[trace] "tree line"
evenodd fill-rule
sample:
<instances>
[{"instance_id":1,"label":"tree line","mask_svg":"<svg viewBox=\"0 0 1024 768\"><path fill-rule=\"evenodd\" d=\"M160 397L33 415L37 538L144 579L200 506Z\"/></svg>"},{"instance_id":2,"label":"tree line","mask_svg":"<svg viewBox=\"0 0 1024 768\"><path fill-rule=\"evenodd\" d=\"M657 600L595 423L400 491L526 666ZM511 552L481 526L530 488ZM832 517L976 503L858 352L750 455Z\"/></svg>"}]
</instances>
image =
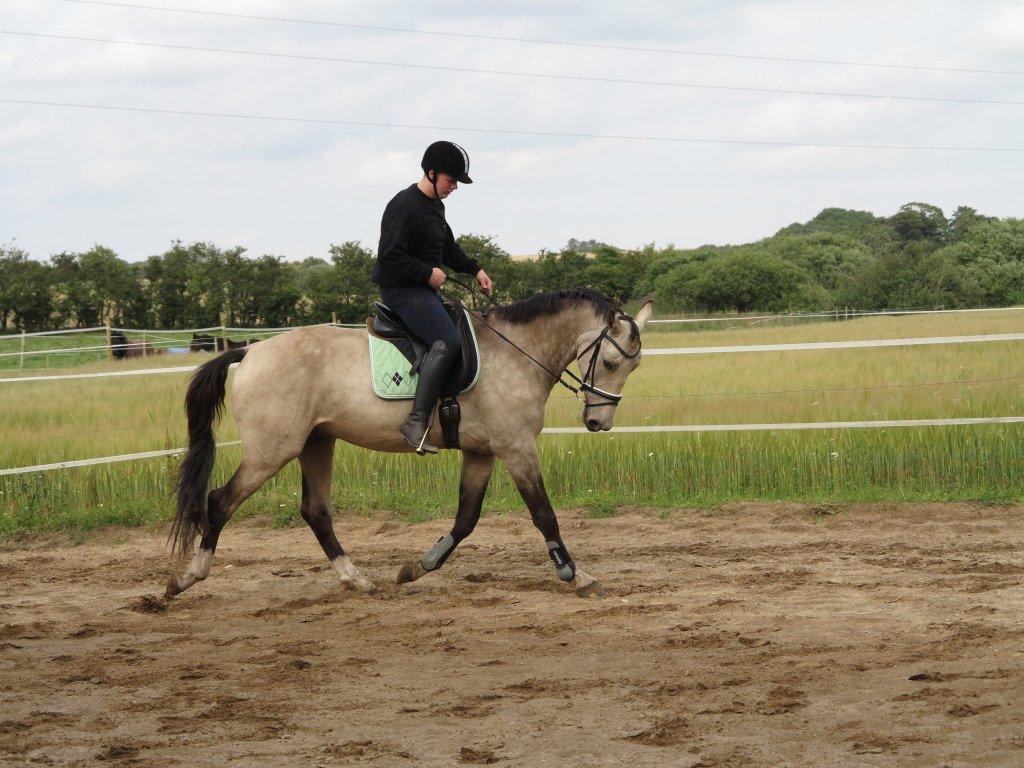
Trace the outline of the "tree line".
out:
<instances>
[{"instance_id":1,"label":"tree line","mask_svg":"<svg viewBox=\"0 0 1024 768\"><path fill-rule=\"evenodd\" d=\"M500 303L577 285L591 287L624 304L653 293L662 312L808 311L841 308L874 309L1000 306L1024 303L1024 219L987 217L968 207L958 207L948 218L940 208L924 203L908 203L890 218L841 208L827 208L808 222L789 225L772 236L748 244L689 248L647 246L629 251L592 240L570 240L561 250L543 250L535 260L514 260L489 236L463 235L458 239L464 250L479 261L495 281L494 299ZM209 243L173 243L166 252L131 263L101 244L83 252L62 252L40 262L12 245L0 246L0 330L12 331L107 325L165 329L216 326L272 327L329 321L360 322L370 313L379 289L369 281L375 254L356 240L330 246L327 257L290 261L278 255L249 256L243 247L221 248ZM464 290L450 283L446 290L479 304Z\"/></svg>"}]
</instances>

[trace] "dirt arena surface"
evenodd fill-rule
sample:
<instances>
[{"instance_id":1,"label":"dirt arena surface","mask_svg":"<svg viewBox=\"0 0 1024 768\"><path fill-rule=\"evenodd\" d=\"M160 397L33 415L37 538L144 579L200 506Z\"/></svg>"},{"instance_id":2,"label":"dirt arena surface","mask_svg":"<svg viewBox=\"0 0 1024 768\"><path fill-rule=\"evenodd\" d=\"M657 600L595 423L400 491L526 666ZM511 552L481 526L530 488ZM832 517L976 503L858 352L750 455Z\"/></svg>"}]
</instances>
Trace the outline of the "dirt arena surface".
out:
<instances>
[{"instance_id":1,"label":"dirt arena surface","mask_svg":"<svg viewBox=\"0 0 1024 768\"><path fill-rule=\"evenodd\" d=\"M1024 764L1024 520L1021 508L954 505L855 506L824 510L805 505L746 504L706 512L632 513L599 521L562 511L563 534L578 563L603 581L604 597L580 599L557 582L541 539L526 517L487 517L441 570L400 589L393 584L398 568L447 532L450 520L411 525L387 519L337 518L340 538L354 561L381 588L372 596L342 592L312 535L305 527L277 531L247 520L227 527L210 578L167 604L157 598L169 569L161 533L132 530L100 532L76 547L64 537L8 542L0 554L0 764L7 766L452 766L1020 766Z\"/></svg>"}]
</instances>

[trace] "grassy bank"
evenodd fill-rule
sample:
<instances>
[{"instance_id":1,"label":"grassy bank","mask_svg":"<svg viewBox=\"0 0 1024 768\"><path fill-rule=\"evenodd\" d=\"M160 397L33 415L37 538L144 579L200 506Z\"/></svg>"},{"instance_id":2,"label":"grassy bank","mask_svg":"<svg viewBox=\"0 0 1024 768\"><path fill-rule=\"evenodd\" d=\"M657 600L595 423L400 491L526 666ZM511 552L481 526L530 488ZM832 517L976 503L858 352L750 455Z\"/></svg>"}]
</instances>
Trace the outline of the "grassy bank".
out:
<instances>
[{"instance_id":1,"label":"grassy bank","mask_svg":"<svg viewBox=\"0 0 1024 768\"><path fill-rule=\"evenodd\" d=\"M833 502L871 500L976 500L1011 503L1024 501L1024 426L1002 426L798 432L657 435L545 436L539 441L546 483L556 506L582 506L597 516L612 514L618 505L703 506L741 499L793 499ZM165 459L0 478L0 534L47 530L81 530L111 524L136 525L166 520L171 514L171 478L176 461ZM376 510L397 510L412 520L454 513L457 501L458 455L452 452L428 459L372 453L346 445L337 450L333 498L335 507L369 514ZM300 483L297 465L293 462L245 505L239 514L265 513L278 523L297 519ZM498 465L484 507L491 512L525 509L505 471ZM223 482L237 463L238 448L221 449L214 481Z\"/></svg>"}]
</instances>

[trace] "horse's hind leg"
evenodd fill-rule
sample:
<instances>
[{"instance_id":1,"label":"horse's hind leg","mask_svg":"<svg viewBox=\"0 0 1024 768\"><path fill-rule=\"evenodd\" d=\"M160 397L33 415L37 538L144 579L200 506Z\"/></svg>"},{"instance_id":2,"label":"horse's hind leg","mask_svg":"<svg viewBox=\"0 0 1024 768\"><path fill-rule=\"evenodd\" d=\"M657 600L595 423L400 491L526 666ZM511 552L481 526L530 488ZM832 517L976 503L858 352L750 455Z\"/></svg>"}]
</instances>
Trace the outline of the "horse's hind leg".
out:
<instances>
[{"instance_id":1,"label":"horse's hind leg","mask_svg":"<svg viewBox=\"0 0 1024 768\"><path fill-rule=\"evenodd\" d=\"M283 466L264 466L245 458L226 485L210 492L208 496L209 529L202 537L199 549L181 576L172 576L166 587L165 596L171 598L209 575L213 557L221 531L238 507Z\"/></svg>"},{"instance_id":2,"label":"horse's hind leg","mask_svg":"<svg viewBox=\"0 0 1024 768\"><path fill-rule=\"evenodd\" d=\"M332 566L346 588L353 588L372 593L375 585L364 577L346 555L336 536L331 517L330 491L331 487L335 438L327 435L319 435L314 432L307 441L299 457L302 474L302 494L301 515L311 528Z\"/></svg>"}]
</instances>

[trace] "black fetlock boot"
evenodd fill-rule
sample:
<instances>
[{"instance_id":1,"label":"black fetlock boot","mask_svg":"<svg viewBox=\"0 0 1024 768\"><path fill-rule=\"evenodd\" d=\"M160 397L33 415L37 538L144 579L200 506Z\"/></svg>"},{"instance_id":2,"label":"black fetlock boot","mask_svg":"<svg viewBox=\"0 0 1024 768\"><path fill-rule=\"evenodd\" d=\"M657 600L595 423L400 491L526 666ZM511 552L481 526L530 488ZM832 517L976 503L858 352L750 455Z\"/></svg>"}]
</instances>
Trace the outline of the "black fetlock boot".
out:
<instances>
[{"instance_id":1,"label":"black fetlock boot","mask_svg":"<svg viewBox=\"0 0 1024 768\"><path fill-rule=\"evenodd\" d=\"M418 373L418 380L411 413L400 428L400 432L410 445L415 448L417 454L436 453L438 449L426 439L432 412L441 392L447 374L454 358L443 341L436 341L423 358Z\"/></svg>"}]
</instances>

